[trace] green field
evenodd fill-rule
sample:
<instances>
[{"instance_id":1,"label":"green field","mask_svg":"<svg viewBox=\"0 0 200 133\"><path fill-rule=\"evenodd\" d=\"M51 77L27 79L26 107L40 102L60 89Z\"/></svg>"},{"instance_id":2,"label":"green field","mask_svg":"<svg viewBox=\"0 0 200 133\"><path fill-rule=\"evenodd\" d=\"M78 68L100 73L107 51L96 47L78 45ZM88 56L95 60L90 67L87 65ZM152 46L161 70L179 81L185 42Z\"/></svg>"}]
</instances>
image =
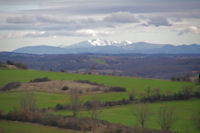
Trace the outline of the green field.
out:
<instances>
[{"instance_id":1,"label":"green field","mask_svg":"<svg viewBox=\"0 0 200 133\"><path fill-rule=\"evenodd\" d=\"M164 80L141 78L124 77L112 76L90 75L75 74L67 73L50 72L29 70L0 70L0 87L10 82L16 81L23 82L28 82L33 79L41 77L48 77L53 80L88 80L109 86L119 86L127 88L128 92L118 93L120 92L105 93L101 93L97 94L98 98L103 101L120 100L123 98L128 98L129 91L134 89L138 97L140 92L144 92L147 87L156 88L160 88L163 94L168 90L169 90L173 93L179 92L184 86L190 86L195 89L199 87L195 83L189 82L173 82L168 80ZM160 106L166 103L176 107L177 117L177 121L173 128L173 129L177 131L183 132L187 129L192 133L196 133L198 132L194 127L193 123L191 119L191 115L197 111L200 104L200 99L191 99L193 100L183 101L163 102L150 104L150 110L155 113L152 114L148 126L151 128L159 129L158 125L156 121L157 116L156 113ZM104 109L102 114L101 119L109 121L113 123L123 123L121 124L132 126L136 124L136 120L134 116L130 112L131 108L134 108L134 105L129 105L125 106L118 106L106 109ZM69 103L69 95L65 94L41 92L33 92L37 99L37 107L42 108L51 107L55 107L57 103L65 104ZM0 108L3 112L7 112L13 109L13 106L19 108L20 97L26 94L26 92L2 92L0 95ZM85 94L80 97L82 102L92 99L93 95L89 94ZM52 112L57 115L70 115L73 113L64 111L58 112ZM87 116L89 115L87 111L82 111L79 116Z\"/></svg>"},{"instance_id":2,"label":"green field","mask_svg":"<svg viewBox=\"0 0 200 133\"><path fill-rule=\"evenodd\" d=\"M156 88L160 87L164 94L165 90L169 90L173 92L177 92L178 91L184 86L192 86L196 87L194 83L184 82L174 82L166 80L149 79L139 78L122 77L112 76L87 75L75 74L71 74L52 72L37 71L31 70L0 70L0 85L3 85L10 82L17 81L23 82L27 82L34 78L43 77L47 76L53 80L77 80L81 79L85 80L89 80L103 84L111 86L118 86L125 87L129 90L134 89L138 94L142 92L149 86L152 88ZM63 104L67 104L69 101L69 95L63 94L48 93L42 92L35 92L34 94L36 95L37 99L37 105L39 108L54 107L58 103ZM19 107L19 100L22 95L24 95L24 92L7 92L5 93L0 93L0 109L6 112L7 112L13 108L13 106ZM117 93L113 92L114 93L104 93L98 94L98 98L103 101L119 100L124 99L122 98L128 99L128 92L121 93ZM94 96L90 95L82 95L81 97L82 101L86 101L92 98Z\"/></svg>"},{"instance_id":3,"label":"green field","mask_svg":"<svg viewBox=\"0 0 200 133\"><path fill-rule=\"evenodd\" d=\"M42 125L29 123L19 122L8 121L0 120L0 133L74 133L73 131L69 130L62 129L54 127L44 126Z\"/></svg>"},{"instance_id":4,"label":"green field","mask_svg":"<svg viewBox=\"0 0 200 133\"><path fill-rule=\"evenodd\" d=\"M34 92L35 97L36 95L37 103L37 107L41 108L54 107L55 107L57 103L61 103L62 104L67 103L68 95L58 94L49 93L39 92ZM18 108L20 104L20 97L21 97L27 93L25 92L9 92L5 93L0 93L0 109L4 112L8 112L8 111L13 109L14 106Z\"/></svg>"},{"instance_id":5,"label":"green field","mask_svg":"<svg viewBox=\"0 0 200 133\"><path fill-rule=\"evenodd\" d=\"M76 74L68 73L48 72L43 71L27 70L15 70L10 69L8 70L0 70L0 85L4 85L10 82L16 81L23 82L27 82L33 79L41 77L48 77L53 80L91 80L89 81L100 83L109 86L119 86L127 88L128 91L135 89L137 93L143 92L147 87L155 88L159 88L164 92L169 89L172 92L176 92L180 90L184 86L190 86L195 88L195 84L190 82L174 82L167 80L150 79L144 78L123 77L115 76L110 76L94 75L90 75Z\"/></svg>"},{"instance_id":6,"label":"green field","mask_svg":"<svg viewBox=\"0 0 200 133\"><path fill-rule=\"evenodd\" d=\"M59 94L43 92L34 92L32 93L36 96L37 102L37 107L40 108L55 107L57 103L62 104L68 104L69 102L69 95L67 94ZM26 95L26 92L3 92L5 93L0 93L0 110L2 110L4 112L8 112L8 111L13 109L13 107L14 107L18 108L20 105L20 97L23 97L21 96ZM120 100L123 98L128 98L128 95L125 93L101 93L103 94L98 94L98 99L102 100L100 101L105 101ZM93 95L84 95L80 97L82 102L85 102L92 99L93 97Z\"/></svg>"},{"instance_id":7,"label":"green field","mask_svg":"<svg viewBox=\"0 0 200 133\"><path fill-rule=\"evenodd\" d=\"M200 99L190 99L192 100L183 101L163 102L161 102L149 104L150 112L152 113L150 119L148 123L148 127L156 129L159 129L159 126L157 122L157 113L161 105L166 104L170 106L175 107L176 119L177 120L175 124L174 125L173 130L181 133L187 130L189 130L190 133L200 133L195 129L194 124L192 118L194 114L195 114L197 110L200 110ZM106 120L113 123L120 123L125 125L132 126L136 124L136 120L135 116L132 115L131 110L135 110L133 109L138 105L134 104L132 105L118 106L106 109L104 109L102 113L100 118L103 120ZM68 116L72 115L72 112L66 111L60 111L56 112L50 112L56 115L68 115ZM79 112L79 116L90 116L90 114L86 111L81 111L83 112Z\"/></svg>"}]
</instances>

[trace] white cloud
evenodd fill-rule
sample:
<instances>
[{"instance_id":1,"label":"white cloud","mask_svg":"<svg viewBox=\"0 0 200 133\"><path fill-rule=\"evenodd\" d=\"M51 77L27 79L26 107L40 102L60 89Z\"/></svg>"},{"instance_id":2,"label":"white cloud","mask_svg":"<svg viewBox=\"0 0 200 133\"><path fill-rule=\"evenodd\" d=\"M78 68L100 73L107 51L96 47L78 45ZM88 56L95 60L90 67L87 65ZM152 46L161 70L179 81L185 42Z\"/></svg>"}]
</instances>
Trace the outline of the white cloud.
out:
<instances>
[{"instance_id":1,"label":"white cloud","mask_svg":"<svg viewBox=\"0 0 200 133\"><path fill-rule=\"evenodd\" d=\"M13 33L9 32L11 33L1 34L0 33L0 37L1 41L3 39L11 39L20 38L24 36L24 34L23 33L19 33L15 34L17 33Z\"/></svg>"},{"instance_id":2,"label":"white cloud","mask_svg":"<svg viewBox=\"0 0 200 133\"><path fill-rule=\"evenodd\" d=\"M194 26L190 26L186 28L179 31L179 35L184 35L182 34L189 33L200 34L200 27Z\"/></svg>"},{"instance_id":3,"label":"white cloud","mask_svg":"<svg viewBox=\"0 0 200 133\"><path fill-rule=\"evenodd\" d=\"M98 30L88 29L83 29L81 30L77 30L75 33L75 35L84 36L91 36L95 37L99 36L103 36L111 34L111 32L107 31Z\"/></svg>"}]
</instances>

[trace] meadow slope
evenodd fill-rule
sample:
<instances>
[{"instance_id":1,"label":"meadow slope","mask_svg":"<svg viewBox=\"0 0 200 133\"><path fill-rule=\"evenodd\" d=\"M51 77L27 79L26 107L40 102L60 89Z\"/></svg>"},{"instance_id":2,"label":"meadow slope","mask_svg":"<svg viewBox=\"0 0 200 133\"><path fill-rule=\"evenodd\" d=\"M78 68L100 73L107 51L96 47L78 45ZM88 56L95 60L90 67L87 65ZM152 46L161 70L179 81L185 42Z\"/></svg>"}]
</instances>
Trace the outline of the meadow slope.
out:
<instances>
[{"instance_id":1,"label":"meadow slope","mask_svg":"<svg viewBox=\"0 0 200 133\"><path fill-rule=\"evenodd\" d=\"M2 86L6 84L7 83L16 81L23 82L28 82L33 79L41 77L48 77L53 80L88 80L109 86L119 86L127 88L128 92L120 92L122 93L117 92L103 93L97 94L99 99L102 101L106 101L119 100L124 99L122 98L128 99L129 93L132 89L134 89L137 96L142 92L144 92L147 87L151 87L152 89L156 88L160 88L163 93L164 93L168 90L169 90L173 93L180 91L184 86L190 86L195 87L195 84L190 82L174 82L166 80L150 79L143 78L123 77L113 76L91 75L73 74L69 73L47 72L43 71L25 70L19 70L7 69L5 70L0 70L0 85ZM58 93L36 92L34 92L35 95L37 99L37 105L39 108L54 107L58 103L62 104L66 104L69 103L69 95L65 94ZM25 92L2 92L4 93L0 93L0 109L6 112L7 112L13 108L13 106L18 107L19 105L19 100L21 96L25 94ZM85 94L81 96L81 98L83 102L91 99L94 97L91 95Z\"/></svg>"},{"instance_id":2,"label":"meadow slope","mask_svg":"<svg viewBox=\"0 0 200 133\"><path fill-rule=\"evenodd\" d=\"M149 109L151 113L150 118L148 122L148 127L151 128L155 129L159 129L159 125L157 121L158 117L158 113L157 113L159 109L162 105L167 105L173 107L175 110L175 118L176 120L174 125L173 128L174 131L178 131L180 133L184 133L187 129L189 132L187 133L199 133L197 129L195 128L193 118L197 112L197 110L200 110L200 99L190 99L192 100L180 101L163 102L151 103L149 105ZM101 114L100 119L109 121L110 122L114 123L118 123L130 126L133 126L137 124L136 118L132 113L132 111L139 105L135 104L130 105L118 106L115 107L104 109L102 113ZM49 112L54 114L55 115L60 115L71 116L73 112L67 111L60 111L56 112ZM82 111L80 112L79 113L79 117L88 116L91 114L87 111Z\"/></svg>"}]
</instances>

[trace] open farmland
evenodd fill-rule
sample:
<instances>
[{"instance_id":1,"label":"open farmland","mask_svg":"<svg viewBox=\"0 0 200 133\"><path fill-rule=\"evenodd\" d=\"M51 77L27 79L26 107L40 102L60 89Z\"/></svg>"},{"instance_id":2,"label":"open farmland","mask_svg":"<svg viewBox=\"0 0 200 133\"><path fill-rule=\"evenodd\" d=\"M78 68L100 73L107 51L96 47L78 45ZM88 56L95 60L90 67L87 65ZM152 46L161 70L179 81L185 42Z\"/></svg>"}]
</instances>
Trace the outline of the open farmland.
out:
<instances>
[{"instance_id":1,"label":"open farmland","mask_svg":"<svg viewBox=\"0 0 200 133\"><path fill-rule=\"evenodd\" d=\"M153 89L157 88L161 88L161 93L164 94L168 91L171 91L171 93L177 93L186 86L190 87L194 90L200 87L192 82L176 82L167 80L151 79L128 77L109 76L95 75L89 75L66 73L51 72L28 70L20 70L2 69L0 72L0 86L3 86L8 83L17 81L22 83L22 88L13 89L10 91L5 91L0 93L0 110L6 113L15 108L20 109L20 98L28 92L32 92L37 99L36 106L41 109L50 107L53 108L58 104L70 104L70 94L66 93L54 88L54 91L45 91L45 86L49 90L53 85L58 82L66 85L70 83L72 89L74 81L79 80L88 80L96 83L105 85L106 87L113 86L118 86L126 88L128 90L125 92L101 92L95 93L99 100L104 102L109 101L127 99L129 98L129 94L133 89L136 93L136 98L140 100L140 93L144 93L147 88L149 87ZM175 110L177 119L172 129L181 133L187 130L191 133L198 133L198 131L193 124L192 116L199 108L200 103L199 99L193 99L184 101L157 102L149 104L150 110L152 113L149 121L148 122L148 127L152 129L160 129L157 120L157 112L160 106L164 104L175 107ZM121 123L121 124L133 127L137 124L136 117L132 115L131 110L141 103L137 104L133 104L117 106L106 108L104 108L102 113L100 119L108 121L112 123ZM80 96L82 103L93 99L93 93L82 93ZM52 81L38 83L28 83L29 81L41 77L49 77ZM56 115L71 116L73 112L64 110L55 112L53 111L48 112L48 113ZM83 111L83 110L78 113L78 117L89 116L91 115L87 110ZM26 86L27 84L31 84L33 88L27 88L31 86ZM41 90L38 90L38 86L42 88ZM44 84L48 84L47 86ZM36 87L34 90L34 86Z\"/></svg>"},{"instance_id":2,"label":"open farmland","mask_svg":"<svg viewBox=\"0 0 200 133\"><path fill-rule=\"evenodd\" d=\"M179 91L183 86L195 86L195 84L190 82L173 82L168 80L150 79L142 78L126 77L112 76L92 75L76 74L68 73L48 72L43 71L27 70L12 70L6 69L8 70L0 70L0 85L4 85L10 82L18 81L21 82L28 82L33 79L41 77L47 77L53 80L90 80L90 81L106 85L107 86L119 86L127 88L128 91L132 89L136 89L137 92L141 92L145 90L148 87L155 88L159 88L163 90L163 91L168 90L175 92Z\"/></svg>"},{"instance_id":3,"label":"open farmland","mask_svg":"<svg viewBox=\"0 0 200 133\"><path fill-rule=\"evenodd\" d=\"M175 108L176 117L176 121L173 127L173 130L181 133L187 131L185 130L189 130L190 133L198 133L198 132L193 125L194 123L192 118L195 117L196 112L199 108L200 110L200 99L190 99L192 100L184 101L162 102L154 103L149 104L150 112L152 113L149 121L148 122L148 127L151 128L159 129L159 126L157 120L158 116L157 113L159 109L161 106L166 104ZM138 105L139 104L134 104L130 105L120 106L104 109L101 115L101 119L109 121L113 123L118 123L130 126L133 126L137 124L136 118L132 113L131 111L135 109ZM72 112L68 111L60 111L56 112L49 112L57 115L63 115L68 116L72 115ZM88 116L90 116L90 113L87 111L81 111L79 115L79 117Z\"/></svg>"}]
</instances>

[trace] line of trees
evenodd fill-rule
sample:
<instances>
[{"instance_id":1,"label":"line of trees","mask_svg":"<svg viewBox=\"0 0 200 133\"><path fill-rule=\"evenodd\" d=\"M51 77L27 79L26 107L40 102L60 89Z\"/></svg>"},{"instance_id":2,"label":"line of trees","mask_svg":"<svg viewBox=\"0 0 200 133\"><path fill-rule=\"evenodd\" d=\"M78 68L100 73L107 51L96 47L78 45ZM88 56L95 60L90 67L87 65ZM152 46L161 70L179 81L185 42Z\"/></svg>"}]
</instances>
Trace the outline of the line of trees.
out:
<instances>
[{"instance_id":1,"label":"line of trees","mask_svg":"<svg viewBox=\"0 0 200 133\"><path fill-rule=\"evenodd\" d=\"M152 89L149 87L146 89L144 93L141 93L140 99L136 99L136 94L134 90L134 89L130 92L129 93L129 98L127 99L124 98L120 100L112 101L107 101L103 102L101 101L97 101L100 103L98 103L100 107L110 107L120 105L125 105L133 103L144 103L161 101L165 101L182 100L187 100L194 97L199 98L200 98L200 88L198 89L194 92L191 87L185 86L183 89L178 92L173 94L168 90L167 90L165 94L162 94L160 88ZM76 105L79 106L79 109L91 109L92 103L93 102L92 100L88 100L87 102L79 104ZM71 105L65 105L57 104L55 108L53 109L57 110L61 110L66 109L71 110ZM77 90L71 94L73 94L73 96L74 98L72 99L74 99L78 98L80 94L79 90ZM78 95L76 96L74 96L74 95ZM44 111L46 110L44 109L43 109Z\"/></svg>"}]
</instances>

